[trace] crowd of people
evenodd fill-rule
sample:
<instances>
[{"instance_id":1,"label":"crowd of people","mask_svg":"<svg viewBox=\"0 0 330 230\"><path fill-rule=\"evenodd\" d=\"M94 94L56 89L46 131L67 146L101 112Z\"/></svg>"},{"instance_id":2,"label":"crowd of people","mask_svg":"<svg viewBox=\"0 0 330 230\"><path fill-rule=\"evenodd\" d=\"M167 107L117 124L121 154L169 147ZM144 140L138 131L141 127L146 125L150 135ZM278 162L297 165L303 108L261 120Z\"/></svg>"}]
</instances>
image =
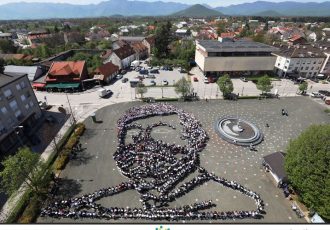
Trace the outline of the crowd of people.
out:
<instances>
[{"instance_id":1,"label":"crowd of people","mask_svg":"<svg viewBox=\"0 0 330 230\"><path fill-rule=\"evenodd\" d=\"M76 218L99 218L104 219L131 218L135 219L139 218L153 220L179 220L202 219L221 219L256 218L262 217L264 206L263 202L258 194L246 188L234 181L230 181L216 176L200 166L198 153L204 149L208 140L208 135L198 120L191 114L170 104L162 103L158 104L150 104L131 108L117 121L118 144L114 159L120 172L130 180L113 187L101 189L91 194L52 203L42 210L41 216ZM255 200L257 209L250 211L211 211L207 212L201 211L216 206L211 200L175 208L167 208L169 203L186 194L198 186L212 180L225 187L235 190ZM154 116L167 116L167 115L177 114L181 127L181 139L186 140L185 145L170 144L152 137L151 133L154 128L163 126L172 129L178 129L173 125L162 121L149 125L145 129L141 124L135 123L139 120ZM116 207L108 208L96 203L99 199L117 194L132 189L136 190L140 194L141 208L120 208ZM133 129L138 130L137 134L131 136L133 143L127 143L127 132ZM197 171L198 175L189 181L177 186L191 174ZM156 190L159 195L154 195Z\"/></svg>"}]
</instances>

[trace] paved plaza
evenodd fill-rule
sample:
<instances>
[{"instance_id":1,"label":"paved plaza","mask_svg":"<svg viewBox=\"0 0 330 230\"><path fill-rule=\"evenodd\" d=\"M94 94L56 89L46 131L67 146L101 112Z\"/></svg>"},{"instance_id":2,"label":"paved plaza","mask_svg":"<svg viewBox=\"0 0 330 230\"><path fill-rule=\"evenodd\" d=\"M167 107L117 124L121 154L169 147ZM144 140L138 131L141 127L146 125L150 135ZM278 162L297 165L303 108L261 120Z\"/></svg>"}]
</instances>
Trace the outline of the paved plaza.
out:
<instances>
[{"instance_id":1,"label":"paved plaza","mask_svg":"<svg viewBox=\"0 0 330 230\"><path fill-rule=\"evenodd\" d=\"M193 114L199 119L210 138L206 148L200 154L200 165L206 168L208 172L213 172L218 176L235 181L260 194L265 203L265 209L266 213L263 219L224 220L210 221L187 221L191 223L201 222L206 223L305 223L305 219L299 219L291 209L289 201L285 199L282 191L276 187L271 177L261 167L262 157L276 151L285 151L287 145L291 139L295 138L311 124L318 124L329 123L330 119L322 106L305 97L293 97L289 98L258 100L240 100L236 102L220 100L200 101L188 103L177 102L172 104ZM140 102L127 102L108 106L97 111L95 116L104 123L93 123L90 117L85 122L87 129L81 140L84 150L76 159L72 159L60 176L62 180L59 193L65 198L83 195L104 188L117 185L129 180L120 174L113 159L117 144L116 129L116 121L130 107L144 104ZM207 182L171 203L170 207L187 205L200 201L212 200L217 206L211 209L220 211L239 210L252 210L256 208L254 202L240 193L223 187L213 182ZM221 139L214 130L214 124L216 119L225 115L231 115L238 116L256 125L264 133L264 141L257 146L257 152L250 151L248 147L236 146ZM105 207L141 207L139 200L139 194L134 190L130 190L98 201ZM149 223L145 220L134 220L122 219L109 221L96 219L55 219L48 217L38 218L38 223L80 223L84 222L93 223ZM184 144L180 137L180 129L175 130L165 127L157 127L151 134L157 139L161 139L169 143ZM154 117L137 121L144 126L159 121L169 122L176 127L180 127L177 116ZM289 116L281 116L281 108L288 109ZM134 130L128 132L126 139L130 142L130 135L134 134ZM197 175L191 175L183 181L185 182ZM269 127L264 126L268 123Z\"/></svg>"}]
</instances>

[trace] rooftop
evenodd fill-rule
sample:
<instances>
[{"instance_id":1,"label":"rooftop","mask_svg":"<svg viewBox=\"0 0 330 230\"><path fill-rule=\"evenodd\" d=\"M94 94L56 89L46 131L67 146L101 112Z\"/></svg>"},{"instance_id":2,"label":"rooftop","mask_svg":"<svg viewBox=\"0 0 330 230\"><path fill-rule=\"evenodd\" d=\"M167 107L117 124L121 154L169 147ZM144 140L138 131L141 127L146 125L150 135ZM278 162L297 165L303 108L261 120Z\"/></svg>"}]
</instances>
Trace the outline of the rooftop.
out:
<instances>
[{"instance_id":1,"label":"rooftop","mask_svg":"<svg viewBox=\"0 0 330 230\"><path fill-rule=\"evenodd\" d=\"M34 78L38 69L38 66L22 66L10 65L6 65L5 68L4 72L7 73L27 74L30 81L34 80Z\"/></svg>"},{"instance_id":2,"label":"rooftop","mask_svg":"<svg viewBox=\"0 0 330 230\"><path fill-rule=\"evenodd\" d=\"M263 157L266 164L270 167L272 172L277 175L279 179L283 179L287 177L284 167L284 153L280 152L275 152L273 153Z\"/></svg>"},{"instance_id":3,"label":"rooftop","mask_svg":"<svg viewBox=\"0 0 330 230\"><path fill-rule=\"evenodd\" d=\"M278 46L279 49L273 53L277 54L276 55L287 57L296 58L323 58L327 56L323 53L325 51L316 46L305 44L307 45L296 45L292 46L288 45L282 45Z\"/></svg>"},{"instance_id":4,"label":"rooftop","mask_svg":"<svg viewBox=\"0 0 330 230\"><path fill-rule=\"evenodd\" d=\"M275 47L261 43L250 41L243 40L231 41L222 42L214 40L201 40L197 42L203 47L204 47L207 52L273 52L277 50Z\"/></svg>"},{"instance_id":5,"label":"rooftop","mask_svg":"<svg viewBox=\"0 0 330 230\"><path fill-rule=\"evenodd\" d=\"M6 85L10 84L12 82L25 76L25 74L10 73L2 74L0 72L0 88L4 87Z\"/></svg>"},{"instance_id":6,"label":"rooftop","mask_svg":"<svg viewBox=\"0 0 330 230\"><path fill-rule=\"evenodd\" d=\"M85 61L63 61L61 62L54 62L51 67L48 74L54 76L77 75L80 75L83 71L84 67L86 63Z\"/></svg>"}]
</instances>

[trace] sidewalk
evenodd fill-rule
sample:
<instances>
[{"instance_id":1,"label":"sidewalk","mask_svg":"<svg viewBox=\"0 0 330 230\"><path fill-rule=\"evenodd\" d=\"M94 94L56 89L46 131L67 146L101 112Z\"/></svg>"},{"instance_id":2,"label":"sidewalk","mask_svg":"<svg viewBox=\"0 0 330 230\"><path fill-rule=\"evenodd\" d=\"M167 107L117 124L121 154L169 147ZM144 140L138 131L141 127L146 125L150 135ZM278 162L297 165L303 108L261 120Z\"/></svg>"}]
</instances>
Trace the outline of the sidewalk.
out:
<instances>
[{"instance_id":1,"label":"sidewalk","mask_svg":"<svg viewBox=\"0 0 330 230\"><path fill-rule=\"evenodd\" d=\"M6 222L8 218L12 213L15 208L18 204L20 200L23 196L27 190L27 186L23 183L22 185L17 192L10 197L4 205L1 211L0 212L0 223L6 223ZM49 144L45 151L41 154L40 158L46 161L52 157L54 153L53 148L51 144ZM72 123L71 119L69 118L60 130L57 135L57 138L61 139L70 127L71 127Z\"/></svg>"}]
</instances>

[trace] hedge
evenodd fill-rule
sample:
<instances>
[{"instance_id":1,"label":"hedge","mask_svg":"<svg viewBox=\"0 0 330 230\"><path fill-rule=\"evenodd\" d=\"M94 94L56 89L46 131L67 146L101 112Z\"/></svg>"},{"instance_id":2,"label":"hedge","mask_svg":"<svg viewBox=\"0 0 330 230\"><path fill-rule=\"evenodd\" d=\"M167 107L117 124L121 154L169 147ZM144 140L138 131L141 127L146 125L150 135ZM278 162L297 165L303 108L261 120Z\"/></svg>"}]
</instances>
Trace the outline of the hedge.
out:
<instances>
[{"instance_id":1,"label":"hedge","mask_svg":"<svg viewBox=\"0 0 330 230\"><path fill-rule=\"evenodd\" d=\"M238 100L239 99L259 99L260 96L239 96Z\"/></svg>"},{"instance_id":2,"label":"hedge","mask_svg":"<svg viewBox=\"0 0 330 230\"><path fill-rule=\"evenodd\" d=\"M79 140L80 137L83 133L85 129L85 125L82 123L77 123L73 132L67 141L67 142L64 146L64 148L60 151L59 155L55 161L54 164L54 169L56 170L60 170L64 169L69 160L69 157L73 147L76 145Z\"/></svg>"},{"instance_id":3,"label":"hedge","mask_svg":"<svg viewBox=\"0 0 330 230\"><path fill-rule=\"evenodd\" d=\"M37 196L33 196L30 200L29 203L25 209L23 213L19 219L18 218L18 223L25 224L31 223L35 221L38 216L40 208L40 201L39 201Z\"/></svg>"},{"instance_id":4,"label":"hedge","mask_svg":"<svg viewBox=\"0 0 330 230\"><path fill-rule=\"evenodd\" d=\"M165 101L177 101L180 99L176 98L158 98L160 99L156 99L154 100L160 102Z\"/></svg>"}]
</instances>

